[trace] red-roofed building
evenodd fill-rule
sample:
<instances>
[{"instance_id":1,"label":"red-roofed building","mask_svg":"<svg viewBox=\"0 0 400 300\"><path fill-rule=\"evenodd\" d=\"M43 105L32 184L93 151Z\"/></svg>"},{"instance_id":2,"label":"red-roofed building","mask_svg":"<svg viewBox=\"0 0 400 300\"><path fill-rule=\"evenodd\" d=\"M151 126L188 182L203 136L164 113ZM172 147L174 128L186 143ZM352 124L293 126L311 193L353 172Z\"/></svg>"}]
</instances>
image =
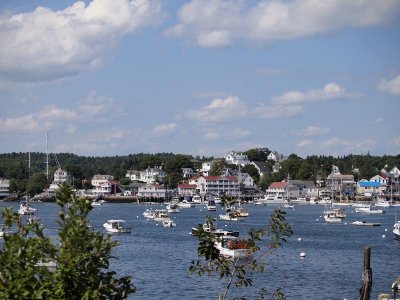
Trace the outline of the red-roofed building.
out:
<instances>
[{"instance_id":1,"label":"red-roofed building","mask_svg":"<svg viewBox=\"0 0 400 300\"><path fill-rule=\"evenodd\" d=\"M195 176L189 180L189 184L196 185L196 192L202 194L202 195L207 194L222 195L220 194L233 195L239 195L240 191L240 186L236 177L234 176Z\"/></svg>"},{"instance_id":2,"label":"red-roofed building","mask_svg":"<svg viewBox=\"0 0 400 300\"><path fill-rule=\"evenodd\" d=\"M179 184L178 187L178 194L182 196L192 196L190 195L196 194L196 190L197 186L196 184Z\"/></svg>"},{"instance_id":3,"label":"red-roofed building","mask_svg":"<svg viewBox=\"0 0 400 300\"><path fill-rule=\"evenodd\" d=\"M288 182L284 181L280 181L282 182L272 182L266 191L266 195L269 196L275 196L279 195L282 196L285 194L287 185L288 185Z\"/></svg>"}]
</instances>

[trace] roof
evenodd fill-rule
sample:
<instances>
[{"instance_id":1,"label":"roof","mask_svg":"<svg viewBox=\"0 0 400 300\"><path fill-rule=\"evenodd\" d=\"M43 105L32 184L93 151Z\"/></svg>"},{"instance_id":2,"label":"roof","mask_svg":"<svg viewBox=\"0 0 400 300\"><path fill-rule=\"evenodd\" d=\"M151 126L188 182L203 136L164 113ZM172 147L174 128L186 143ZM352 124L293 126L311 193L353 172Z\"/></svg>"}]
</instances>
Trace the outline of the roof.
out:
<instances>
[{"instance_id":1,"label":"roof","mask_svg":"<svg viewBox=\"0 0 400 300\"><path fill-rule=\"evenodd\" d=\"M180 184L179 183L178 188L195 188L198 186L195 184Z\"/></svg>"},{"instance_id":2,"label":"roof","mask_svg":"<svg viewBox=\"0 0 400 300\"><path fill-rule=\"evenodd\" d=\"M253 161L253 164L257 166L261 173L265 173L269 172L268 166L267 166L265 162L261 161Z\"/></svg>"},{"instance_id":3,"label":"roof","mask_svg":"<svg viewBox=\"0 0 400 300\"><path fill-rule=\"evenodd\" d=\"M271 183L269 187L267 188L272 189L281 189L286 187L288 183L284 181L280 182L275 182Z\"/></svg>"},{"instance_id":4,"label":"roof","mask_svg":"<svg viewBox=\"0 0 400 300\"><path fill-rule=\"evenodd\" d=\"M359 186L362 187L379 187L382 185L378 182L364 181L360 181L362 182L359 182Z\"/></svg>"}]
</instances>

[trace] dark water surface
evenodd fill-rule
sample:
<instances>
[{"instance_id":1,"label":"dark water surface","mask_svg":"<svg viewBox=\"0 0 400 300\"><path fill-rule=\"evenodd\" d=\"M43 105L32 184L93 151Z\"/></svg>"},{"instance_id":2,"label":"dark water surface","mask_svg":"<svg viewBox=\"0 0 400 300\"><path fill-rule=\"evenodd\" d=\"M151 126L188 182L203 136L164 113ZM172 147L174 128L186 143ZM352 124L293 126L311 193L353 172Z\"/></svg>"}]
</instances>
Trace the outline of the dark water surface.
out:
<instances>
[{"instance_id":1,"label":"dark water surface","mask_svg":"<svg viewBox=\"0 0 400 300\"><path fill-rule=\"evenodd\" d=\"M257 299L257 290L263 287L271 291L281 287L288 299L358 299L362 280L364 246L371 246L371 265L373 273L373 288L371 299L376 299L380 293L389 292L392 283L400 274L400 242L394 239L392 230L395 219L395 208L386 208L386 215L359 215L350 207L346 207L347 217L339 224L328 224L323 221L322 213L325 207L320 205L297 205L295 209L287 211L287 218L294 228L294 236L273 256L266 257L270 264L266 272L254 275L254 288L243 288L230 291L230 296L244 295L249 299ZM131 275L138 292L131 295L130 299L217 299L225 284L215 276L199 276L190 274L188 270L192 260L197 259L197 238L190 235L191 228L204 221L206 215L217 215L223 212L218 206L217 212L208 212L204 206L182 209L180 213L170 214L178 226L174 228L164 228L161 224L157 226L155 222L144 219L142 212L148 208L165 208L159 205L127 204L107 204L94 208L89 217L94 229L103 231L102 224L109 219L125 219L133 229L132 234L114 235L113 238L121 243L113 252L119 260L113 260L110 267L120 275ZM243 237L251 227L259 228L266 225L274 206L256 206L246 205L251 215L243 221L233 222L217 221L217 227L239 230ZM36 215L40 217L48 235L56 237L57 231L58 205L51 203L34 203L31 205L39 209ZM358 227L349 224L356 220L363 220L382 223L381 227ZM18 203L0 203L0 207L14 206L17 210ZM298 255L305 251L306 256L303 260ZM400 207L397 213L400 217Z\"/></svg>"}]
</instances>

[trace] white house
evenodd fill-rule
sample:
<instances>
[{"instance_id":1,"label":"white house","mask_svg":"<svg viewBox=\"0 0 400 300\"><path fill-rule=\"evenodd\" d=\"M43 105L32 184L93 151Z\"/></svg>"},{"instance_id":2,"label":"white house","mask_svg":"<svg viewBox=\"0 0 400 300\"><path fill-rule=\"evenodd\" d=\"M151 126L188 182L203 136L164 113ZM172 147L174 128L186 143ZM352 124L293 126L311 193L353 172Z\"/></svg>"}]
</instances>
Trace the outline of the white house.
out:
<instances>
[{"instance_id":1,"label":"white house","mask_svg":"<svg viewBox=\"0 0 400 300\"><path fill-rule=\"evenodd\" d=\"M240 191L240 186L238 182L237 177L233 176L197 176L189 179L189 184L196 184L196 192L202 194L200 195L209 194L219 195L223 194L235 196L235 195L239 195Z\"/></svg>"},{"instance_id":2,"label":"white house","mask_svg":"<svg viewBox=\"0 0 400 300\"><path fill-rule=\"evenodd\" d=\"M269 196L284 196L286 193L286 188L288 184L286 181L281 181L283 182L272 182L266 191L266 195Z\"/></svg>"},{"instance_id":3,"label":"white house","mask_svg":"<svg viewBox=\"0 0 400 300\"><path fill-rule=\"evenodd\" d=\"M67 172L63 170L60 168L58 168L55 172L53 181L50 185L49 189L50 191L54 191L58 190L60 185L64 182L69 182L70 178Z\"/></svg>"},{"instance_id":4,"label":"white house","mask_svg":"<svg viewBox=\"0 0 400 300\"><path fill-rule=\"evenodd\" d=\"M254 181L252 177L247 173L239 173L237 176L239 183L241 183L246 187L253 187L254 185Z\"/></svg>"},{"instance_id":5,"label":"white house","mask_svg":"<svg viewBox=\"0 0 400 300\"><path fill-rule=\"evenodd\" d=\"M112 190L112 182L114 179L114 177L110 175L105 175L98 174L94 175L91 181L91 185L95 188L92 190L94 194L98 195L102 195L111 194Z\"/></svg>"},{"instance_id":6,"label":"white house","mask_svg":"<svg viewBox=\"0 0 400 300\"><path fill-rule=\"evenodd\" d=\"M383 194L386 189L386 187L382 187L381 183L377 181L370 181L363 179L357 182L357 184L356 191L357 189L357 194L366 196L370 196L379 195Z\"/></svg>"},{"instance_id":7,"label":"white house","mask_svg":"<svg viewBox=\"0 0 400 300\"><path fill-rule=\"evenodd\" d=\"M140 171L134 170L128 170L126 176L124 176L128 178L132 181L140 181Z\"/></svg>"},{"instance_id":8,"label":"white house","mask_svg":"<svg viewBox=\"0 0 400 300\"><path fill-rule=\"evenodd\" d=\"M149 167L145 170L140 172L140 181L148 183L152 183L156 181L157 180L162 181L166 176L166 172L160 167L157 166L153 168Z\"/></svg>"},{"instance_id":9,"label":"white house","mask_svg":"<svg viewBox=\"0 0 400 300\"><path fill-rule=\"evenodd\" d=\"M140 198L148 198L165 199L166 197L166 192L167 192L166 188L162 185L154 183L148 183L144 185L139 187L138 190L137 196Z\"/></svg>"},{"instance_id":10,"label":"white house","mask_svg":"<svg viewBox=\"0 0 400 300\"><path fill-rule=\"evenodd\" d=\"M251 163L248 158L248 156L238 152L232 151L224 157L226 158L225 159L228 164L232 164L239 165L243 166Z\"/></svg>"},{"instance_id":11,"label":"white house","mask_svg":"<svg viewBox=\"0 0 400 300\"><path fill-rule=\"evenodd\" d=\"M271 151L269 155L267 157L268 160L273 160L271 161L279 162L283 160L283 155L276 151Z\"/></svg>"},{"instance_id":12,"label":"white house","mask_svg":"<svg viewBox=\"0 0 400 300\"><path fill-rule=\"evenodd\" d=\"M9 180L7 179L1 179L0 177L0 196L8 196L9 194Z\"/></svg>"},{"instance_id":13,"label":"white house","mask_svg":"<svg viewBox=\"0 0 400 300\"><path fill-rule=\"evenodd\" d=\"M209 161L207 162L203 162L202 165L202 169L201 167L200 173L204 176L208 176L211 169L214 163L215 162Z\"/></svg>"},{"instance_id":14,"label":"white house","mask_svg":"<svg viewBox=\"0 0 400 300\"><path fill-rule=\"evenodd\" d=\"M195 176L196 174L195 170L194 172L192 168L182 168L182 174L183 178L191 178Z\"/></svg>"},{"instance_id":15,"label":"white house","mask_svg":"<svg viewBox=\"0 0 400 300\"><path fill-rule=\"evenodd\" d=\"M389 181L389 177L384 175L376 175L369 179L371 180L368 181L374 182L378 182L382 185L381 186L386 188L389 182L387 181Z\"/></svg>"}]
</instances>

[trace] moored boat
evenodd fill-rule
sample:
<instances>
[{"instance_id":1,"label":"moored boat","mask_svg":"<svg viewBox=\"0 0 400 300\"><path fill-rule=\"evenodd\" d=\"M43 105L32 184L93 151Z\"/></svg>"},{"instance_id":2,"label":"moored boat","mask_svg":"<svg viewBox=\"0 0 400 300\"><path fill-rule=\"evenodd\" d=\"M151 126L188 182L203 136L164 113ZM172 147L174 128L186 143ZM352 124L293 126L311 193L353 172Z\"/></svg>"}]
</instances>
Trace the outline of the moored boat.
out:
<instances>
[{"instance_id":1,"label":"moored boat","mask_svg":"<svg viewBox=\"0 0 400 300\"><path fill-rule=\"evenodd\" d=\"M224 214L220 214L219 217L221 220L228 221L236 221L238 220L237 216L233 213L226 213Z\"/></svg>"},{"instance_id":2,"label":"moored boat","mask_svg":"<svg viewBox=\"0 0 400 300\"><path fill-rule=\"evenodd\" d=\"M18 211L18 214L23 215L29 215L37 211L37 208L34 208L29 205L30 204L25 203L21 203Z\"/></svg>"},{"instance_id":3,"label":"moored boat","mask_svg":"<svg viewBox=\"0 0 400 300\"><path fill-rule=\"evenodd\" d=\"M324 220L329 223L339 223L341 222L341 218L337 217L335 212L333 211L328 211L326 212L325 212L324 216Z\"/></svg>"},{"instance_id":4,"label":"moored boat","mask_svg":"<svg viewBox=\"0 0 400 300\"><path fill-rule=\"evenodd\" d=\"M176 227L176 223L172 220L170 219L166 219L168 220L165 220L162 222L163 226L168 228L172 227Z\"/></svg>"},{"instance_id":5,"label":"moored boat","mask_svg":"<svg viewBox=\"0 0 400 300\"><path fill-rule=\"evenodd\" d=\"M370 205L362 207L356 207L355 209L356 213L371 214L382 214L386 212L382 209L372 209Z\"/></svg>"},{"instance_id":6,"label":"moored boat","mask_svg":"<svg viewBox=\"0 0 400 300\"><path fill-rule=\"evenodd\" d=\"M234 210L234 215L237 217L248 217L249 215L249 213L247 209L243 207L240 207Z\"/></svg>"},{"instance_id":7,"label":"moored boat","mask_svg":"<svg viewBox=\"0 0 400 300\"><path fill-rule=\"evenodd\" d=\"M104 223L103 226L107 232L112 233L129 233L131 232L131 228L126 226L126 222L125 220L117 219L111 219Z\"/></svg>"},{"instance_id":8,"label":"moored boat","mask_svg":"<svg viewBox=\"0 0 400 300\"><path fill-rule=\"evenodd\" d=\"M351 223L352 225L361 226L381 226L381 224L380 223L376 223L363 221L355 221Z\"/></svg>"},{"instance_id":9,"label":"moored boat","mask_svg":"<svg viewBox=\"0 0 400 300\"><path fill-rule=\"evenodd\" d=\"M220 251L220 255L229 257L234 258L248 258L252 256L253 252L249 244L246 240L240 239L233 237L224 237L219 239L218 239L215 244L217 249Z\"/></svg>"},{"instance_id":10,"label":"moored boat","mask_svg":"<svg viewBox=\"0 0 400 300\"><path fill-rule=\"evenodd\" d=\"M400 240L400 221L397 221L394 225L394 227L393 232L396 238Z\"/></svg>"}]
</instances>

